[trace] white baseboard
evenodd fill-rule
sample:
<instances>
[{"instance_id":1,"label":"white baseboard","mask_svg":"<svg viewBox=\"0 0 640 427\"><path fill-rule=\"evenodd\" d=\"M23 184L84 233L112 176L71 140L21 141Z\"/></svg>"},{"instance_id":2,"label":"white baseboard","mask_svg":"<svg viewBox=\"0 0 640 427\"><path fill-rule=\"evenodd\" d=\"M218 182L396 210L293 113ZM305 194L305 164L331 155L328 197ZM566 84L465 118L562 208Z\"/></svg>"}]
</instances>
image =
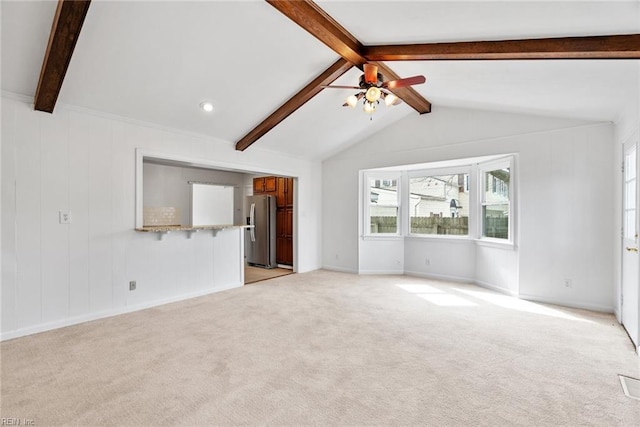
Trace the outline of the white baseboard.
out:
<instances>
[{"instance_id":1,"label":"white baseboard","mask_svg":"<svg viewBox=\"0 0 640 427\"><path fill-rule=\"evenodd\" d=\"M615 307L613 312L615 316L618 323L621 323L621 315L620 311L616 308Z\"/></svg>"},{"instance_id":2,"label":"white baseboard","mask_svg":"<svg viewBox=\"0 0 640 427\"><path fill-rule=\"evenodd\" d=\"M403 270L360 270L357 274L364 275L401 275L405 274Z\"/></svg>"},{"instance_id":3,"label":"white baseboard","mask_svg":"<svg viewBox=\"0 0 640 427\"><path fill-rule=\"evenodd\" d=\"M468 278L460 276L455 276L439 274L428 273L415 271L405 271L404 274L408 276L428 278L429 279L448 281L463 283L474 283L473 279Z\"/></svg>"},{"instance_id":4,"label":"white baseboard","mask_svg":"<svg viewBox=\"0 0 640 427\"><path fill-rule=\"evenodd\" d=\"M507 288L505 288L498 286L485 282L477 280L474 280L473 283L481 287L514 297L519 297L519 296L518 292Z\"/></svg>"},{"instance_id":5,"label":"white baseboard","mask_svg":"<svg viewBox=\"0 0 640 427\"><path fill-rule=\"evenodd\" d=\"M4 341L43 332L87 322L115 316L122 314L138 311L149 308L198 297L243 286L243 283L235 283L208 289L203 291L180 295L119 308L82 315L43 324L36 325L18 329L0 334L0 341Z\"/></svg>"},{"instance_id":6,"label":"white baseboard","mask_svg":"<svg viewBox=\"0 0 640 427\"><path fill-rule=\"evenodd\" d=\"M321 267L322 269L331 271L347 273L354 274L358 274L358 271L354 269L342 267L324 265L324 266Z\"/></svg>"},{"instance_id":7,"label":"white baseboard","mask_svg":"<svg viewBox=\"0 0 640 427\"><path fill-rule=\"evenodd\" d=\"M568 307L573 308L582 309L607 313L614 313L614 308L611 306L607 306L596 304L567 301L551 300L547 298L533 295L521 294L520 293L519 298L526 300L556 305Z\"/></svg>"}]
</instances>

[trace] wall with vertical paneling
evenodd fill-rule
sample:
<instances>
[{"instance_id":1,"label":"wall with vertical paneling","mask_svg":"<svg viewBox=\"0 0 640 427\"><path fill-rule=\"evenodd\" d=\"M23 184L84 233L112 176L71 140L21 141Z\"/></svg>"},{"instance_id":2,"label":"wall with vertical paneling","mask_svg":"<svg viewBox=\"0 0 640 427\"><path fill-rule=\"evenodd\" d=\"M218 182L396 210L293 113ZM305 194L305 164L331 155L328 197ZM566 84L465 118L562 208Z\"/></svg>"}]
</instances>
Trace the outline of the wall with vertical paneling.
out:
<instances>
[{"instance_id":1,"label":"wall with vertical paneling","mask_svg":"<svg viewBox=\"0 0 640 427\"><path fill-rule=\"evenodd\" d=\"M623 283L624 243L620 238L623 226L622 219L623 190L624 174L621 167L623 161L625 144L640 144L640 64L635 63L637 79L635 87L628 87L629 92L638 94L622 108L616 122L614 136L615 140L614 167L616 185L614 189L616 212L614 219L614 229L617 236L613 250L616 268L615 275L614 310L617 318L626 328L633 341L638 345L639 337L633 336L635 331L640 331L640 291L637 284ZM626 320L623 315L623 299L627 307L636 306L635 312L625 310ZM627 291L625 296L623 290Z\"/></svg>"},{"instance_id":2,"label":"wall with vertical paneling","mask_svg":"<svg viewBox=\"0 0 640 427\"><path fill-rule=\"evenodd\" d=\"M613 312L614 278L615 265L612 250L617 237L613 227L616 210L613 194L618 184L614 180L613 156L616 149L613 136L614 124L496 112L441 107L428 115L412 115L389 126L376 134L323 162L323 267L334 270L376 273L398 272L429 277L472 282L510 294L540 301ZM515 208L517 219L514 246L509 247L484 244L471 239L456 241L449 239L409 238L402 239L364 238L357 233L363 221L358 192L360 171L371 169L515 153L514 183L516 190ZM565 286L564 279L572 280L572 287Z\"/></svg>"},{"instance_id":3,"label":"wall with vertical paneling","mask_svg":"<svg viewBox=\"0 0 640 427\"><path fill-rule=\"evenodd\" d=\"M253 147L245 152L236 152L232 143L188 134L59 105L54 114L35 112L27 100L3 96L1 146L2 172L2 251L1 324L2 340L14 337L215 291L238 285L238 272L227 267L234 262L229 256L242 248L242 234L224 230L215 237L210 233L195 233L190 240L186 233L171 233L161 242L154 233L135 233L135 184L136 148L205 161L225 168L267 174L296 176L300 183L296 224L300 235L296 250L296 269L302 272L319 268L319 225L320 165ZM60 224L58 216L60 210L71 211L72 224ZM129 280L137 280L137 290L128 291Z\"/></svg>"}]
</instances>

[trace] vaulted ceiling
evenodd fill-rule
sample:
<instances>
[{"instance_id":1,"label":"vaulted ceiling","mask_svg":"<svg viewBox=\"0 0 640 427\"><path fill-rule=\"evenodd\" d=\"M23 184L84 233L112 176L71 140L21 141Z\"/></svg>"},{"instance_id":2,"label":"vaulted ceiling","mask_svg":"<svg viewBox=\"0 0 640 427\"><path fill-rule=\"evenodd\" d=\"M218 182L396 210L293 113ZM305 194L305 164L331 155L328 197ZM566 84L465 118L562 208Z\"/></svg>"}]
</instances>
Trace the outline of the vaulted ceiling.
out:
<instances>
[{"instance_id":1,"label":"vaulted ceiling","mask_svg":"<svg viewBox=\"0 0 640 427\"><path fill-rule=\"evenodd\" d=\"M361 71L354 67L341 67L339 54L266 1L151 2L115 2L94 0L89 8L57 102L77 106L221 139L235 145L279 107L284 105L334 64L338 64L331 77L348 70L332 84L356 85ZM521 60L430 60L388 61L381 64L401 77L424 74L428 83L414 87L417 96L432 103L434 111L444 106L464 107L599 120L616 120L622 108L638 99L638 60L585 59ZM640 9L637 2L549 1L472 2L446 1L352 1L316 1L323 11L363 46L415 43L437 43L486 40L531 39L640 33ZM251 146L283 152L306 158L323 158L408 115L417 113L407 103L391 108L380 107L371 119L360 110L341 107L348 90L321 90ZM2 91L35 97L57 2L2 1ZM207 115L198 108L202 100L211 100L216 110ZM367 55L380 54L371 48Z\"/></svg>"}]
</instances>

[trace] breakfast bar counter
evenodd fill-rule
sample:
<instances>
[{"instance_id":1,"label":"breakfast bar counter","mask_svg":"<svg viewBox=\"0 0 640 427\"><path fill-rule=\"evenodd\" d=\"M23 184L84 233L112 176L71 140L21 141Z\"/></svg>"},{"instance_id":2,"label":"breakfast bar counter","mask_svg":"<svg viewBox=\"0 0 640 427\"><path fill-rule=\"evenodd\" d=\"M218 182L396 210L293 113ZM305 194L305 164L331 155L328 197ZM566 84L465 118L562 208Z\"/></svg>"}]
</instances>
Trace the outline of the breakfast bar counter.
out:
<instances>
[{"instance_id":1,"label":"breakfast bar counter","mask_svg":"<svg viewBox=\"0 0 640 427\"><path fill-rule=\"evenodd\" d=\"M191 238L192 234L201 231L212 231L214 237L219 231L231 229L241 229L252 228L252 225L220 225L198 226L172 225L166 225L164 226L145 226L140 228L136 228L135 231L139 232L158 233L159 239L162 240L165 235L171 232L178 232L183 231L188 233L188 238Z\"/></svg>"}]
</instances>

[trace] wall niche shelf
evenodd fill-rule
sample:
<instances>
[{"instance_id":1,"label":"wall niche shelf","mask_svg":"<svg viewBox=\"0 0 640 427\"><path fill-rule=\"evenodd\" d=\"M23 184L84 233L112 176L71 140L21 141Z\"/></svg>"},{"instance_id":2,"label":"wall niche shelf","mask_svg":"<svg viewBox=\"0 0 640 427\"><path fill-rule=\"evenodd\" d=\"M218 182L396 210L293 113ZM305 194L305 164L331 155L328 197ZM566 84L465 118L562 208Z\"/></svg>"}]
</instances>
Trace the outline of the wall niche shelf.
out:
<instances>
[{"instance_id":1,"label":"wall niche shelf","mask_svg":"<svg viewBox=\"0 0 640 427\"><path fill-rule=\"evenodd\" d=\"M190 239L194 233L202 231L211 231L214 237L216 236L219 231L230 229L240 229L253 228L253 225L211 225L209 226L151 226L143 227L134 229L136 232L157 233L159 240L163 240L166 235L172 232L180 232L182 231L187 232L187 237Z\"/></svg>"}]
</instances>

